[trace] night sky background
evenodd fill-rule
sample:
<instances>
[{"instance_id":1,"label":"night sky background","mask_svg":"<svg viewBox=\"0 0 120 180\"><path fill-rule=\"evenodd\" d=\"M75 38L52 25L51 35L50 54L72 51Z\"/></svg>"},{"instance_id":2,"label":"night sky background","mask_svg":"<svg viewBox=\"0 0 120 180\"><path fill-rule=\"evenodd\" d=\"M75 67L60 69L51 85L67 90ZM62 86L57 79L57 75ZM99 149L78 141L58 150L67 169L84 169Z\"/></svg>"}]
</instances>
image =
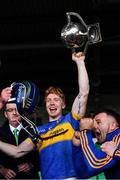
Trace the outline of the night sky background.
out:
<instances>
[{"instance_id":1,"label":"night sky background","mask_svg":"<svg viewBox=\"0 0 120 180\"><path fill-rule=\"evenodd\" d=\"M67 97L68 104L71 105L71 101L78 92L77 78L77 71L75 63L71 59L71 50L66 48L61 40L61 31L63 26L67 24L66 12L76 12L81 15L87 25L99 22L102 36L102 42L89 46L86 56L86 65L90 80L90 97L89 101L90 107L106 104L111 104L119 107L120 79L120 12L120 0L32 0L26 0L22 1L16 0L11 1L7 0L0 2L0 83L0 88L8 86L14 81L18 82L24 80L31 80L39 86L42 97L45 89L51 85L61 87L64 91Z\"/></svg>"}]
</instances>

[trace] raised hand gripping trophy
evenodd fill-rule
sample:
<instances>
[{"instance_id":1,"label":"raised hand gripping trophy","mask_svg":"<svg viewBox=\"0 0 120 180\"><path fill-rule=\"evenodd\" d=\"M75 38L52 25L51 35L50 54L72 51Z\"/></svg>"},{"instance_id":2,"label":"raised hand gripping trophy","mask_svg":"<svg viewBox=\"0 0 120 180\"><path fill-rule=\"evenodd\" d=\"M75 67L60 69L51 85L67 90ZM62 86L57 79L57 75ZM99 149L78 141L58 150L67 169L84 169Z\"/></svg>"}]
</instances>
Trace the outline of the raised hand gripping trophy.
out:
<instances>
[{"instance_id":1,"label":"raised hand gripping trophy","mask_svg":"<svg viewBox=\"0 0 120 180\"><path fill-rule=\"evenodd\" d=\"M88 45L100 42L102 39L100 29L99 23L92 24L90 25L86 25L84 21L78 13L72 12L68 12L66 13L67 19L68 24L63 27L61 33L61 38L63 42L66 46L68 48L70 48L74 50L77 48L84 47L83 53L85 54L87 50L88 46ZM71 16L74 16L78 18L79 20L79 22L77 24L75 21L75 23L71 21Z\"/></svg>"},{"instance_id":2,"label":"raised hand gripping trophy","mask_svg":"<svg viewBox=\"0 0 120 180\"><path fill-rule=\"evenodd\" d=\"M22 126L23 128L30 136L34 141L35 142L39 141L40 137L38 135L38 131L36 126L33 121L28 118L27 116L30 115L35 112L38 105L39 104L40 96L39 88L33 83L31 82L26 81L18 83L15 82L11 84L12 90L12 97L8 100L8 104L9 102L13 102L16 103L17 109L20 115L25 122L25 123L22 124L18 121Z\"/></svg>"}]
</instances>

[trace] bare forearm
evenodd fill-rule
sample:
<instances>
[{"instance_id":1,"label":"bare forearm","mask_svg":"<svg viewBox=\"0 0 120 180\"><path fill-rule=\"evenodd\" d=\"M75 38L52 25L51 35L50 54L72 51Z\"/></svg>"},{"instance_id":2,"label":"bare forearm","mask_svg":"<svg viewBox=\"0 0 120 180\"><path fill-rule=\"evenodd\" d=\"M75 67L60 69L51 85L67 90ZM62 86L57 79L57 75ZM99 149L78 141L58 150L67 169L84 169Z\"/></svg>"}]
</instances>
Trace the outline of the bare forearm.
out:
<instances>
[{"instance_id":1,"label":"bare forearm","mask_svg":"<svg viewBox=\"0 0 120 180\"><path fill-rule=\"evenodd\" d=\"M78 78L79 92L82 96L85 96L89 94L89 87L90 89L89 84L89 80L87 71L85 66L85 62L83 61L79 61L77 62L78 74Z\"/></svg>"},{"instance_id":2,"label":"bare forearm","mask_svg":"<svg viewBox=\"0 0 120 180\"><path fill-rule=\"evenodd\" d=\"M5 143L1 141L0 142L0 150L7 154L16 158L18 158L26 154L33 149L34 146L28 142L26 141L25 141L18 146L10 145L12 144Z\"/></svg>"},{"instance_id":3,"label":"bare forearm","mask_svg":"<svg viewBox=\"0 0 120 180\"><path fill-rule=\"evenodd\" d=\"M84 115L86 111L86 107L89 93L89 80L85 65L85 62L83 61L77 61L76 64L77 62L78 74L78 78L79 92L78 96L75 98L72 109L77 115Z\"/></svg>"},{"instance_id":4,"label":"bare forearm","mask_svg":"<svg viewBox=\"0 0 120 180\"><path fill-rule=\"evenodd\" d=\"M5 143L1 141L0 142L0 150L9 155L15 157L17 157L17 155L18 149L17 151L18 147L7 143Z\"/></svg>"}]
</instances>

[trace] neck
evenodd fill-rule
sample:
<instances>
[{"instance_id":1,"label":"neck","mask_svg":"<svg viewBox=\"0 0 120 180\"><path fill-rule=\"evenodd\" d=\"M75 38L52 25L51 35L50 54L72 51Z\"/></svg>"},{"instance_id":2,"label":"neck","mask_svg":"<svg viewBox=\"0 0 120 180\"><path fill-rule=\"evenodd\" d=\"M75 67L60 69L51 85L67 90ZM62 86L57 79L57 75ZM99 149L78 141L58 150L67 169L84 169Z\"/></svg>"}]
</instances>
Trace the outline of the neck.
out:
<instances>
[{"instance_id":1,"label":"neck","mask_svg":"<svg viewBox=\"0 0 120 180\"><path fill-rule=\"evenodd\" d=\"M57 121L57 120L61 118L62 115L60 115L56 117L49 117L49 122Z\"/></svg>"}]
</instances>

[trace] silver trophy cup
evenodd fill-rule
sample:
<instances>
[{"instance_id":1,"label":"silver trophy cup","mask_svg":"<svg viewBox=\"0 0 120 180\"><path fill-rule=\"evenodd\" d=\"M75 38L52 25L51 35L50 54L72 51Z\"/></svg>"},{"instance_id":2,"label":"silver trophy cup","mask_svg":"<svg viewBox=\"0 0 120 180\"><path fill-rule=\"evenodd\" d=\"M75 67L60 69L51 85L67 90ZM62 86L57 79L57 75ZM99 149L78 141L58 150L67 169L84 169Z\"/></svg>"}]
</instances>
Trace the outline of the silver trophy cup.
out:
<instances>
[{"instance_id":1,"label":"silver trophy cup","mask_svg":"<svg viewBox=\"0 0 120 180\"><path fill-rule=\"evenodd\" d=\"M86 53L88 45L100 42L102 39L100 29L99 23L92 24L87 26L79 14L74 12L68 12L66 13L67 19L67 25L65 25L62 29L61 34L61 38L63 42L66 46L68 48L74 49L77 48L84 47L84 51L82 52ZM79 18L79 22L72 22L71 20L71 16L73 16L77 17L78 20Z\"/></svg>"}]
</instances>

